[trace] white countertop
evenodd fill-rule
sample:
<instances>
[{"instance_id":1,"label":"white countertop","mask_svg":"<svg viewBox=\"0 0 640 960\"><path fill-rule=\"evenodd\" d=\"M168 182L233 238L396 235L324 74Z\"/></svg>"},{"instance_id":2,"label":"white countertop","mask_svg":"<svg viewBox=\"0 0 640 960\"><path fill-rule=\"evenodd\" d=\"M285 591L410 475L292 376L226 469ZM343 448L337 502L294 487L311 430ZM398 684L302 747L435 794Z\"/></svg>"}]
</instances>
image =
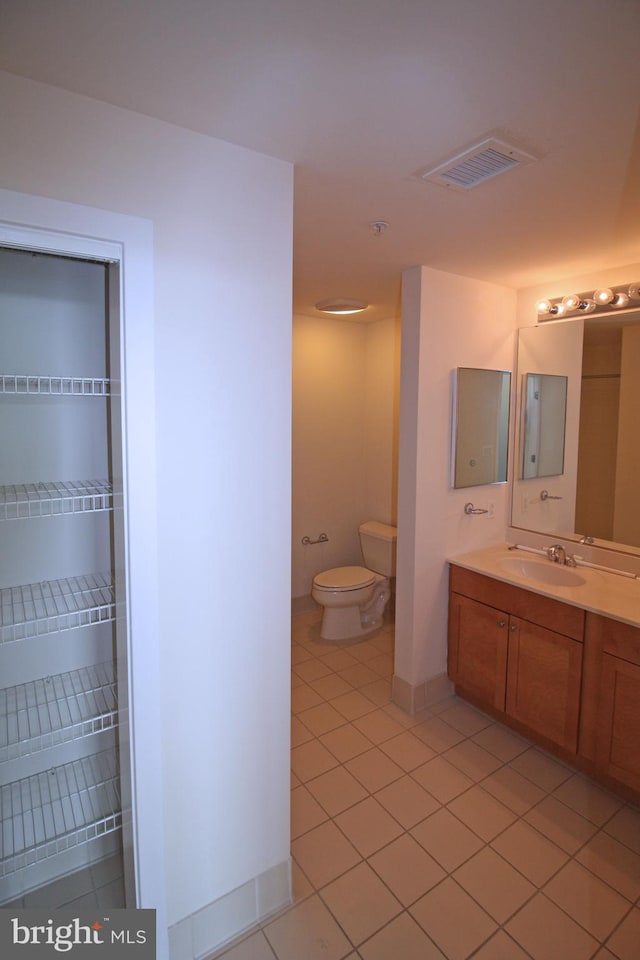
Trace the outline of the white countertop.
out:
<instances>
[{"instance_id":1,"label":"white countertop","mask_svg":"<svg viewBox=\"0 0 640 960\"><path fill-rule=\"evenodd\" d=\"M562 585L543 582L521 573L513 562L514 558L520 558L533 566L529 567L534 573L539 565L556 566L546 558L521 550L510 550L506 543L447 558L450 563L567 603L598 614L640 627L640 579L627 577L582 566L561 568L576 574L585 581L579 585ZM540 572L544 575L549 571L544 569Z\"/></svg>"}]
</instances>

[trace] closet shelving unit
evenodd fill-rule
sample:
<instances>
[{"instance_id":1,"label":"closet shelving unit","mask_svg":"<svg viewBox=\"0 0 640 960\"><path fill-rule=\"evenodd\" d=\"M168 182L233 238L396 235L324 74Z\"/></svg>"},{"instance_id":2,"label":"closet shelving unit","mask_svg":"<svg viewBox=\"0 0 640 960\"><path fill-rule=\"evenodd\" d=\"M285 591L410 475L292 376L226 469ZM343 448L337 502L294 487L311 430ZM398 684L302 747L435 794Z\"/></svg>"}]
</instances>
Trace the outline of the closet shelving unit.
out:
<instances>
[{"instance_id":1,"label":"closet shelving unit","mask_svg":"<svg viewBox=\"0 0 640 960\"><path fill-rule=\"evenodd\" d=\"M118 708L115 642L116 600L113 547L114 508L122 505L110 479L39 481L30 477L26 482L0 484L0 550L3 532L19 558L19 573L35 571L34 581L0 587L0 885L0 906L118 850L122 823L118 741ZM111 472L109 406L120 385L108 378L0 373L0 404L9 403L4 420L17 451L15 473L33 473L37 438L45 438L42 472L67 472L62 447L72 449L71 462L82 469L97 458L99 468ZM93 366L103 364L106 372L106 316L101 306L104 324L87 338ZM79 355L74 343L81 320L74 319L66 328L74 358ZM68 574L77 557L89 558L94 569ZM60 577L35 581L42 573L54 572L60 556ZM46 432L54 423L56 434L52 444L46 445ZM4 565L5 584L12 573L10 563ZM5 471L1 479L19 479ZM93 451L85 455L83 443ZM33 442L28 435L34 423Z\"/></svg>"}]
</instances>

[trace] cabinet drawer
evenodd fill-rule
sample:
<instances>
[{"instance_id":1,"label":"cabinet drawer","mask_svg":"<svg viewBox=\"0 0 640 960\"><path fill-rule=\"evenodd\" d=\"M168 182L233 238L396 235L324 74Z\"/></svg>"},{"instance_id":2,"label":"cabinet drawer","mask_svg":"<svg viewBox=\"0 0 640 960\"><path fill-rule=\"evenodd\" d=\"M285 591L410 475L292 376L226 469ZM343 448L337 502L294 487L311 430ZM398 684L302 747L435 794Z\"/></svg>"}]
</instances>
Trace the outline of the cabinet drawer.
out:
<instances>
[{"instance_id":1,"label":"cabinet drawer","mask_svg":"<svg viewBox=\"0 0 640 960\"><path fill-rule=\"evenodd\" d=\"M589 613L587 621L588 634L592 642L598 643L602 652L640 666L640 628L636 627L595 614Z\"/></svg>"},{"instance_id":2,"label":"cabinet drawer","mask_svg":"<svg viewBox=\"0 0 640 960\"><path fill-rule=\"evenodd\" d=\"M583 610L565 603L477 573L452 564L450 568L450 590L509 613L579 641L583 641L585 614Z\"/></svg>"}]
</instances>

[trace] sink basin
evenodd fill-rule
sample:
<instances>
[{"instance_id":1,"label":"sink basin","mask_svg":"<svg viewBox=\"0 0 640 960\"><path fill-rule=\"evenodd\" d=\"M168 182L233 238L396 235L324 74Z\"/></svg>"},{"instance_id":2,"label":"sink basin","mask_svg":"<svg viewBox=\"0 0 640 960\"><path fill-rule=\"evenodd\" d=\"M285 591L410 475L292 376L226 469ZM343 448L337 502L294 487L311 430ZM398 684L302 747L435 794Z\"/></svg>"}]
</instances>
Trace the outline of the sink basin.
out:
<instances>
[{"instance_id":1,"label":"sink basin","mask_svg":"<svg viewBox=\"0 0 640 960\"><path fill-rule=\"evenodd\" d=\"M501 565L506 572L510 573L545 584L560 586L579 586L586 583L585 578L573 568L549 561L539 560L516 556L501 559Z\"/></svg>"}]
</instances>

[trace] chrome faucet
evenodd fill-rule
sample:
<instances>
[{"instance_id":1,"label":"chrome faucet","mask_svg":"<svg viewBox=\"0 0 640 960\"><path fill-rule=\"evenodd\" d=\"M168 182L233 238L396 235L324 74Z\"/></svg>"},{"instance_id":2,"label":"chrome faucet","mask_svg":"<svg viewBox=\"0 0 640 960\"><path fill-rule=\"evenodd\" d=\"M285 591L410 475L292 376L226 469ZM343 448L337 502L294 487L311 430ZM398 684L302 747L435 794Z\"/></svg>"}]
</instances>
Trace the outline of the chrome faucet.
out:
<instances>
[{"instance_id":1,"label":"chrome faucet","mask_svg":"<svg viewBox=\"0 0 640 960\"><path fill-rule=\"evenodd\" d=\"M546 549L548 557L552 562L566 564L566 551L562 544L556 544Z\"/></svg>"},{"instance_id":2,"label":"chrome faucet","mask_svg":"<svg viewBox=\"0 0 640 960\"><path fill-rule=\"evenodd\" d=\"M567 554L563 544L556 544L546 549L548 558L553 562L569 566L576 566L576 562L573 556Z\"/></svg>"}]
</instances>

